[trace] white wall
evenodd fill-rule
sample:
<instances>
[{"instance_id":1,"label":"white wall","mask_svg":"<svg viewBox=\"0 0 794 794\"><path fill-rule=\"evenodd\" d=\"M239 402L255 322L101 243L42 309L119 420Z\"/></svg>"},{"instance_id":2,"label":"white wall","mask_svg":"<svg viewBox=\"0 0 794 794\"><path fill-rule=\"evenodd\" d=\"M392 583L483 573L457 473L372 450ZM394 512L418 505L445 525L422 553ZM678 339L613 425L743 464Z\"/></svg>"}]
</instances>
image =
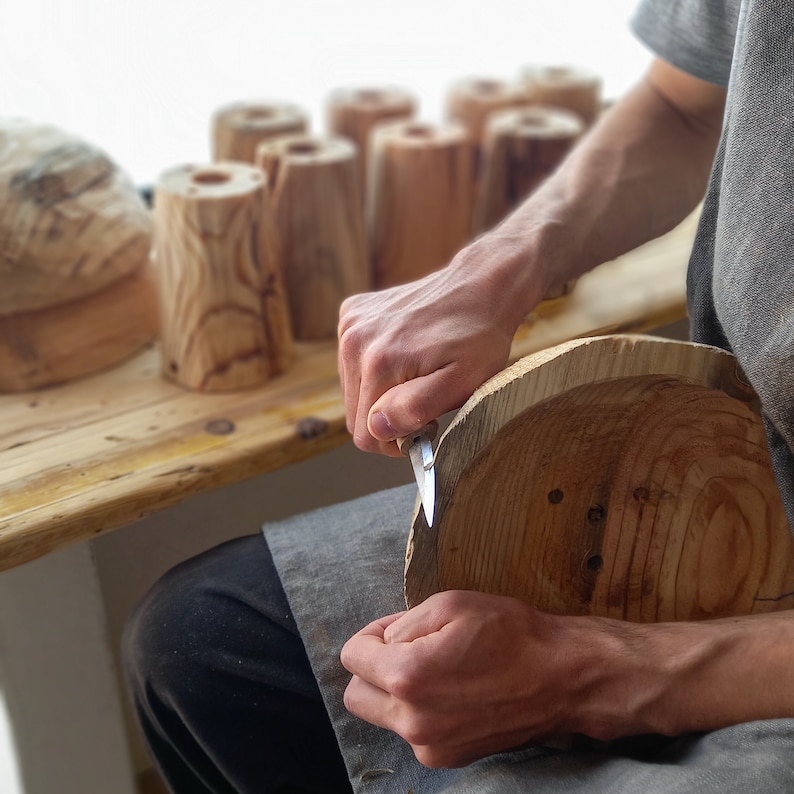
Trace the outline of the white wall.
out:
<instances>
[{"instance_id":1,"label":"white wall","mask_svg":"<svg viewBox=\"0 0 794 794\"><path fill-rule=\"evenodd\" d=\"M105 148L140 183L153 181L164 169L181 162L208 159L208 123L213 110L229 101L258 97L294 101L312 114L316 132L322 130L323 104L330 90L341 86L394 84L413 89L419 95L422 115L432 121L441 119L445 91L453 80L470 75L511 78L527 63L575 63L593 68L603 76L607 96L620 95L644 68L648 56L627 30L635 0L455 0L335 0L0 0L0 116L22 116L57 124Z\"/></svg>"}]
</instances>

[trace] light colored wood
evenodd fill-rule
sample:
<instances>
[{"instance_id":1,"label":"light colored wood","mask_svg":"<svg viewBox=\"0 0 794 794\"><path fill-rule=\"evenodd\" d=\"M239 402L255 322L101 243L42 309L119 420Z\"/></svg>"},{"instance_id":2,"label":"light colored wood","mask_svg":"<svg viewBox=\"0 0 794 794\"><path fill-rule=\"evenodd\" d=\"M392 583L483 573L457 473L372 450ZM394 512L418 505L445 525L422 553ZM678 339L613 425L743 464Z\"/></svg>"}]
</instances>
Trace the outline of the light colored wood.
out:
<instances>
[{"instance_id":1,"label":"light colored wood","mask_svg":"<svg viewBox=\"0 0 794 794\"><path fill-rule=\"evenodd\" d=\"M166 171L155 188L155 256L159 275L162 334L162 368L165 376L188 388L205 391L238 389L260 384L285 370L293 352L287 305L277 258L265 176L260 169L247 164L227 162L209 166L189 165Z\"/></svg>"},{"instance_id":2,"label":"light colored wood","mask_svg":"<svg viewBox=\"0 0 794 794\"><path fill-rule=\"evenodd\" d=\"M579 117L567 111L540 106L501 111L490 116L483 139L482 172L475 211L474 230L478 234L490 229L506 217L554 171L581 135L585 126Z\"/></svg>"},{"instance_id":3,"label":"light colored wood","mask_svg":"<svg viewBox=\"0 0 794 794\"><path fill-rule=\"evenodd\" d=\"M113 366L141 349L157 337L158 325L156 279L152 268L146 262L142 267L101 290L80 299L36 311L0 316L0 392L21 392L55 385Z\"/></svg>"},{"instance_id":4,"label":"light colored wood","mask_svg":"<svg viewBox=\"0 0 794 794\"><path fill-rule=\"evenodd\" d=\"M517 84L505 80L481 77L470 77L458 81L449 88L447 99L446 114L448 119L465 127L478 150L483 144L488 120L493 113L515 108L528 103L525 91Z\"/></svg>"},{"instance_id":5,"label":"light colored wood","mask_svg":"<svg viewBox=\"0 0 794 794\"><path fill-rule=\"evenodd\" d=\"M358 188L355 145L344 139L295 136L259 146L256 160L268 174L272 188L275 221L279 236L281 262L285 278L295 338L302 340L335 339L341 302L346 296L368 290L371 283L362 209Z\"/></svg>"},{"instance_id":6,"label":"light colored wood","mask_svg":"<svg viewBox=\"0 0 794 794\"><path fill-rule=\"evenodd\" d=\"M147 209L123 172L99 149L54 127L20 120L0 120L0 353L0 391L19 391L54 385L114 364L135 352L156 336L156 292L147 271L151 240L151 220Z\"/></svg>"},{"instance_id":7,"label":"light colored wood","mask_svg":"<svg viewBox=\"0 0 794 794\"><path fill-rule=\"evenodd\" d=\"M473 164L471 140L463 127L456 125L436 125L407 122L378 127L373 136L372 172L372 200L369 223L375 286L381 288L408 282L421 277L447 264L469 239L473 196Z\"/></svg>"},{"instance_id":8,"label":"light colored wood","mask_svg":"<svg viewBox=\"0 0 794 794\"><path fill-rule=\"evenodd\" d=\"M130 523L147 514L179 502L195 494L295 463L348 442L337 368L335 342L299 343L294 363L286 373L261 387L238 393L202 394L186 391L160 377L160 350L153 348L112 369L54 389L22 395L0 395L0 569L10 568L71 544ZM571 295L541 304L516 334L511 360L583 335L653 328L685 317L685 274L696 223L695 216L673 232L582 277Z\"/></svg>"},{"instance_id":9,"label":"light colored wood","mask_svg":"<svg viewBox=\"0 0 794 794\"><path fill-rule=\"evenodd\" d=\"M0 315L28 312L66 303L88 296L139 270L147 262L151 244L151 219L141 199L124 173L103 152L84 140L47 125L13 119L0 121L0 284Z\"/></svg>"},{"instance_id":10,"label":"light colored wood","mask_svg":"<svg viewBox=\"0 0 794 794\"><path fill-rule=\"evenodd\" d=\"M457 415L439 443L435 460L438 487L434 527L428 528L421 510L416 512L407 554L406 599L412 606L440 589L472 589L519 597L550 613L597 615L640 622L705 619L791 608L794 604L794 543L771 465L758 399L729 353L705 346L646 337L618 335L570 342L524 358L483 385Z\"/></svg>"},{"instance_id":11,"label":"light colored wood","mask_svg":"<svg viewBox=\"0 0 794 794\"><path fill-rule=\"evenodd\" d=\"M256 160L256 149L262 142L287 135L301 134L307 132L309 128L308 116L302 109L293 104L263 100L250 100L231 103L220 108L213 114L211 125L214 161L238 161L254 164Z\"/></svg>"},{"instance_id":12,"label":"light colored wood","mask_svg":"<svg viewBox=\"0 0 794 794\"><path fill-rule=\"evenodd\" d=\"M587 69L571 65L530 65L522 70L520 81L528 101L533 104L555 107L568 110L580 116L588 127L593 123L601 111L601 102L602 82L598 75Z\"/></svg>"},{"instance_id":13,"label":"light colored wood","mask_svg":"<svg viewBox=\"0 0 794 794\"><path fill-rule=\"evenodd\" d=\"M377 87L343 88L335 91L330 95L327 105L327 121L329 130L332 135L348 138L356 144L358 152L359 184L362 201L366 201L368 189L368 166L370 155L370 137L373 129L380 124L412 119L416 112L418 102L412 93L402 88L385 86Z\"/></svg>"}]
</instances>

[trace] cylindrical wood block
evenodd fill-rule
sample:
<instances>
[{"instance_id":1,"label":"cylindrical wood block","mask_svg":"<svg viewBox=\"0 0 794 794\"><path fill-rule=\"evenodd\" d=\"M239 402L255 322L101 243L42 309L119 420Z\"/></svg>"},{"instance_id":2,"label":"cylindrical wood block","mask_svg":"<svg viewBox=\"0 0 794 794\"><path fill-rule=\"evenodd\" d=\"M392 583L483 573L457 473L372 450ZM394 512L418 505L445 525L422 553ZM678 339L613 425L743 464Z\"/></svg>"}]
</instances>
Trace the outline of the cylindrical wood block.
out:
<instances>
[{"instance_id":1,"label":"cylindrical wood block","mask_svg":"<svg viewBox=\"0 0 794 794\"><path fill-rule=\"evenodd\" d=\"M362 198L366 197L368 181L368 164L370 153L370 139L372 130L379 124L412 119L416 113L417 101L411 93L403 89L391 87L368 87L364 88L337 89L328 99L327 112L328 127L332 135L348 138L356 144L359 154L360 190Z\"/></svg>"},{"instance_id":2,"label":"cylindrical wood block","mask_svg":"<svg viewBox=\"0 0 794 794\"><path fill-rule=\"evenodd\" d=\"M372 178L372 202L369 208L369 219L375 286L381 288L412 281L444 266L470 239L473 185L472 142L466 130L461 125L434 125L410 122L380 127L373 135Z\"/></svg>"},{"instance_id":3,"label":"cylindrical wood block","mask_svg":"<svg viewBox=\"0 0 794 794\"><path fill-rule=\"evenodd\" d=\"M461 124L467 129L475 145L480 147L483 143L487 119L495 112L527 104L526 96L519 85L496 79L472 77L459 81L451 87L447 99L447 115L450 120Z\"/></svg>"},{"instance_id":4,"label":"cylindrical wood block","mask_svg":"<svg viewBox=\"0 0 794 794\"><path fill-rule=\"evenodd\" d=\"M230 390L257 385L286 369L292 349L288 309L275 251L275 240L264 172L251 165L228 162L205 166L189 165L173 169L162 175L155 192L155 256L160 276L163 374L189 388L202 391Z\"/></svg>"},{"instance_id":5,"label":"cylindrical wood block","mask_svg":"<svg viewBox=\"0 0 794 794\"><path fill-rule=\"evenodd\" d=\"M281 136L305 133L309 126L308 118L302 109L290 104L262 101L235 102L216 110L212 120L213 160L218 161L239 161L255 164L256 147L261 143Z\"/></svg>"},{"instance_id":6,"label":"cylindrical wood block","mask_svg":"<svg viewBox=\"0 0 794 794\"><path fill-rule=\"evenodd\" d=\"M514 209L554 171L584 130L584 124L579 117L567 111L548 107L534 106L515 110L501 111L490 117L485 135L483 153L483 170L475 213L475 233L480 233L493 227Z\"/></svg>"},{"instance_id":7,"label":"cylindrical wood block","mask_svg":"<svg viewBox=\"0 0 794 794\"><path fill-rule=\"evenodd\" d=\"M529 103L566 109L580 116L588 127L594 122L601 110L601 78L589 70L580 67L563 65L555 66L526 66L521 75L521 83L527 99Z\"/></svg>"},{"instance_id":8,"label":"cylindrical wood block","mask_svg":"<svg viewBox=\"0 0 794 794\"><path fill-rule=\"evenodd\" d=\"M279 234L282 268L285 278L295 338L303 340L332 338L336 336L340 303L348 295L368 290L371 284L354 143L341 138L320 138L308 136L296 136L260 145L256 159L270 177L276 226Z\"/></svg>"}]
</instances>

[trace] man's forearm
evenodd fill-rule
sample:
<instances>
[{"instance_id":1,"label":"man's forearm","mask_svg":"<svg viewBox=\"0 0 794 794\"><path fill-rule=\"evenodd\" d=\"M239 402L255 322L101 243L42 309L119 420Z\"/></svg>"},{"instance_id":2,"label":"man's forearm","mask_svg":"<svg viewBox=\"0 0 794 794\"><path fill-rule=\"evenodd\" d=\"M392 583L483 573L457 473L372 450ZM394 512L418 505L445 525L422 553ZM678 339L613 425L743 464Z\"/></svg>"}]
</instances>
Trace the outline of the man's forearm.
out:
<instances>
[{"instance_id":1,"label":"man's forearm","mask_svg":"<svg viewBox=\"0 0 794 794\"><path fill-rule=\"evenodd\" d=\"M577 654L581 695L570 713L571 721L564 729L606 740L635 733L656 732L671 735L714 729L753 720L794 716L794 676L790 667L794 650L794 611L694 623L641 625L589 618L582 619L591 625L580 637ZM593 642L584 641L589 634Z\"/></svg>"},{"instance_id":2,"label":"man's forearm","mask_svg":"<svg viewBox=\"0 0 794 794\"><path fill-rule=\"evenodd\" d=\"M551 178L505 221L465 250L451 266L469 269L478 266L489 271L485 278L502 280L507 294L522 296L514 308L516 322L537 302L539 292L544 292L669 230L693 210L703 196L719 135L724 101L723 89L693 78L662 62L656 62L645 79L603 117Z\"/></svg>"}]
</instances>

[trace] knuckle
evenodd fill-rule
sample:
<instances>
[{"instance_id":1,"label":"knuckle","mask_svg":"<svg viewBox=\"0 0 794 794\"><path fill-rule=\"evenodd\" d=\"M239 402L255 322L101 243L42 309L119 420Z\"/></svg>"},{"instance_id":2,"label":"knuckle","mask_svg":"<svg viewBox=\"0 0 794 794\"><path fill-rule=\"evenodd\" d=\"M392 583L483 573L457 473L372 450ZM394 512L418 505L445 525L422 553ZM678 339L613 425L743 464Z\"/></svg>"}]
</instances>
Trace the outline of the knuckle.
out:
<instances>
[{"instance_id":1,"label":"knuckle","mask_svg":"<svg viewBox=\"0 0 794 794\"><path fill-rule=\"evenodd\" d=\"M418 745L412 745L416 757L419 762L425 766L431 768L451 768L459 765L455 755L443 749L426 745L422 746Z\"/></svg>"},{"instance_id":2,"label":"knuckle","mask_svg":"<svg viewBox=\"0 0 794 794\"><path fill-rule=\"evenodd\" d=\"M382 375L391 370L392 352L386 347L377 343L372 343L361 356L361 367L363 372L372 375Z\"/></svg>"},{"instance_id":3,"label":"knuckle","mask_svg":"<svg viewBox=\"0 0 794 794\"><path fill-rule=\"evenodd\" d=\"M339 333L339 345L340 355L344 356L357 355L363 343L363 332L360 326L352 325L343 328L340 322Z\"/></svg>"},{"instance_id":4,"label":"knuckle","mask_svg":"<svg viewBox=\"0 0 794 794\"><path fill-rule=\"evenodd\" d=\"M436 740L432 725L428 723L428 720L417 714L411 713L408 717L403 719L397 732L410 744L414 747L426 749L431 747Z\"/></svg>"},{"instance_id":5,"label":"knuckle","mask_svg":"<svg viewBox=\"0 0 794 794\"><path fill-rule=\"evenodd\" d=\"M422 678L413 668L407 667L396 672L391 676L388 688L392 695L399 700L408 703L420 702L424 694L425 688L423 685Z\"/></svg>"}]
</instances>

